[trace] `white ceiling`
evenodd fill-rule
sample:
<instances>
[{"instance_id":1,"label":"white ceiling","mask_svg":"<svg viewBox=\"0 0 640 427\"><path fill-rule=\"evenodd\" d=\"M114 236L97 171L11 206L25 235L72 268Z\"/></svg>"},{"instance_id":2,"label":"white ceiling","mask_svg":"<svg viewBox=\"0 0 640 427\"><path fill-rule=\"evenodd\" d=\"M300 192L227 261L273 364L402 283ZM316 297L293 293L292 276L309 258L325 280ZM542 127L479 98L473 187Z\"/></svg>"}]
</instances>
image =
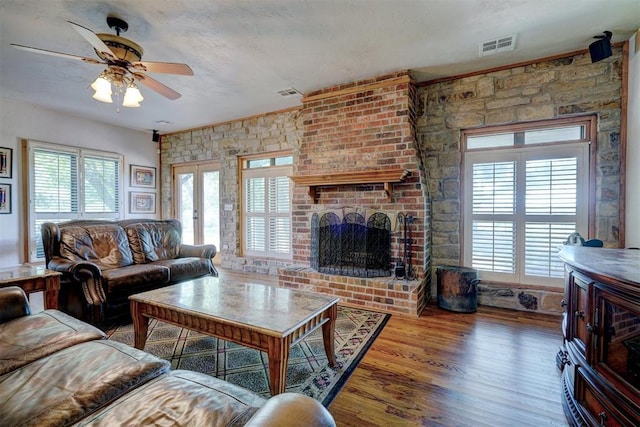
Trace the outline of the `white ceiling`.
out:
<instances>
[{"instance_id":1,"label":"white ceiling","mask_svg":"<svg viewBox=\"0 0 640 427\"><path fill-rule=\"evenodd\" d=\"M300 105L300 96L284 98L275 92L292 86L303 93L333 85L409 68L418 82L585 49L603 30L613 31L613 42L628 40L640 25L640 0L216 0L0 0L0 92L3 97L22 101L119 126L146 131L157 128L162 134ZM194 77L154 74L149 75L182 94L178 100L171 101L142 86L140 90L145 98L140 108L124 108L118 113L115 106L93 100L90 85L104 67L15 49L8 44L14 43L82 56L96 57L94 50L66 21L71 21L101 33L114 33L106 24L106 15L118 16L128 22L129 30L121 35L141 45L145 51L143 60L186 63L194 70ZM479 58L477 45L484 41L517 33L516 50Z\"/></svg>"}]
</instances>

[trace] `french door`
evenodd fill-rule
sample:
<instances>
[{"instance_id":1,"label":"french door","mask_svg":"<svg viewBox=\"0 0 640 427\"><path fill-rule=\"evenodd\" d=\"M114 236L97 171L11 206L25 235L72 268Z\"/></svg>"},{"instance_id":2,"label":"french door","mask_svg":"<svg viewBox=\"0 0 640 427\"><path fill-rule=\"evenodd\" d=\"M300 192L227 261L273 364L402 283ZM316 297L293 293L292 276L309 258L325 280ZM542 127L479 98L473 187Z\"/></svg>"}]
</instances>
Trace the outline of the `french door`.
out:
<instances>
[{"instance_id":1,"label":"french door","mask_svg":"<svg viewBox=\"0 0 640 427\"><path fill-rule=\"evenodd\" d=\"M181 221L182 227L182 240L184 244L214 244L218 250L213 262L218 263L220 259L220 207L219 188L220 164L215 162L193 164L173 165L172 171L174 195L173 200L173 216Z\"/></svg>"}]
</instances>

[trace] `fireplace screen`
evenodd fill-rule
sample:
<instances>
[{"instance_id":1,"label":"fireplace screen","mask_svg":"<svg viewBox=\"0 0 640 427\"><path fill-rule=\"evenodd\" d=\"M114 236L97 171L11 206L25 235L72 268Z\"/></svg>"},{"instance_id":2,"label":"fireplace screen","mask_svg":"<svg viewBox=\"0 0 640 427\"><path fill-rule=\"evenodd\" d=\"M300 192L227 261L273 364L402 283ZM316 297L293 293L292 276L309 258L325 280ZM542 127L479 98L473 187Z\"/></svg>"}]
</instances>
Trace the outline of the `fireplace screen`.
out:
<instances>
[{"instance_id":1,"label":"fireplace screen","mask_svg":"<svg viewBox=\"0 0 640 427\"><path fill-rule=\"evenodd\" d=\"M312 216L311 233L311 266L319 272L338 275L357 277L379 277L391 275L391 221L385 213L374 213L365 220L364 216L358 213L347 213L342 220L334 213L326 213L321 216L317 213Z\"/></svg>"}]
</instances>

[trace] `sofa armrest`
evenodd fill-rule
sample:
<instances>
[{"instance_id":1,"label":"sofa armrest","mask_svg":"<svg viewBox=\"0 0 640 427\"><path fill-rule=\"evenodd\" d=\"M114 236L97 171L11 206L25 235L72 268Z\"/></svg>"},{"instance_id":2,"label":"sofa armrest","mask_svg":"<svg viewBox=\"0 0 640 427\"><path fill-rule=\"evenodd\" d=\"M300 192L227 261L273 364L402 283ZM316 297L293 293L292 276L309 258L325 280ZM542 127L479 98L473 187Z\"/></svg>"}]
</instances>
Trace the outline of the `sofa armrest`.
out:
<instances>
[{"instance_id":1,"label":"sofa armrest","mask_svg":"<svg viewBox=\"0 0 640 427\"><path fill-rule=\"evenodd\" d=\"M270 398L253 416L244 427L292 427L296 426L315 427L335 427L336 425L332 415L317 401L307 396L293 393L283 393Z\"/></svg>"},{"instance_id":2,"label":"sofa armrest","mask_svg":"<svg viewBox=\"0 0 640 427\"><path fill-rule=\"evenodd\" d=\"M47 265L48 269L62 273L70 276L71 279L75 281L80 282L89 278L100 278L102 274L100 267L93 263L84 261L74 261L61 257L57 256L52 258Z\"/></svg>"},{"instance_id":3,"label":"sofa armrest","mask_svg":"<svg viewBox=\"0 0 640 427\"><path fill-rule=\"evenodd\" d=\"M216 255L217 251L216 246L211 244L205 245L186 245L182 244L179 248L178 255L179 258L194 257L204 258L211 259Z\"/></svg>"},{"instance_id":4,"label":"sofa armrest","mask_svg":"<svg viewBox=\"0 0 640 427\"><path fill-rule=\"evenodd\" d=\"M0 288L0 323L4 323L19 317L27 316L31 314L28 300L26 294L20 287L14 286L8 286L10 287Z\"/></svg>"},{"instance_id":5,"label":"sofa armrest","mask_svg":"<svg viewBox=\"0 0 640 427\"><path fill-rule=\"evenodd\" d=\"M99 306L107 301L102 285L102 272L100 267L94 263L83 261L79 262L60 257L53 257L51 261L47 264L47 268L64 274L69 279L74 282L81 284L85 298L88 304L92 306Z\"/></svg>"}]
</instances>

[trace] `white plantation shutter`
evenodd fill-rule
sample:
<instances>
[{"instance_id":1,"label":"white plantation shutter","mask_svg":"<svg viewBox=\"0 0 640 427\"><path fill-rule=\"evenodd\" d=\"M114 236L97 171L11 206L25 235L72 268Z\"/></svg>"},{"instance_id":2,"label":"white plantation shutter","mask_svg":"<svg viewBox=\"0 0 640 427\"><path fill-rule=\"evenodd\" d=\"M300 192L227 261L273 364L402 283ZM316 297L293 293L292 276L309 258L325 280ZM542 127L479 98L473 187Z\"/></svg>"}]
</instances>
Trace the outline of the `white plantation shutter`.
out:
<instances>
[{"instance_id":1,"label":"white plantation shutter","mask_svg":"<svg viewBox=\"0 0 640 427\"><path fill-rule=\"evenodd\" d=\"M265 218L261 217L248 217L246 224L246 249L253 253L266 251L266 233Z\"/></svg>"},{"instance_id":2,"label":"white plantation shutter","mask_svg":"<svg viewBox=\"0 0 640 427\"><path fill-rule=\"evenodd\" d=\"M566 239L568 235L576 230L577 220L577 157L536 160L526 160L526 191L525 258L525 275L562 278L564 274L563 262L556 256L557 249Z\"/></svg>"},{"instance_id":3,"label":"white plantation shutter","mask_svg":"<svg viewBox=\"0 0 640 427\"><path fill-rule=\"evenodd\" d=\"M558 249L566 239L569 234L573 233L576 229L576 223L557 223L527 222L525 226L525 274L529 276L536 276L562 278L564 274L564 265L559 259L557 255Z\"/></svg>"},{"instance_id":4,"label":"white plantation shutter","mask_svg":"<svg viewBox=\"0 0 640 427\"><path fill-rule=\"evenodd\" d=\"M541 147L526 145L504 148L503 140L509 140L502 134L494 143L489 136L472 137L474 149L465 153L465 190L464 239L464 263L478 269L482 279L531 284L544 284L562 286L563 266L558 256L558 250L569 234L576 231L586 235L588 208L588 143L566 143ZM553 135L560 135L564 138L583 134L574 130L563 129L550 132L538 132L535 137L546 142ZM524 138L513 137L513 141L526 140L527 132L523 132ZM486 146L498 147L489 151Z\"/></svg>"},{"instance_id":5,"label":"white plantation shutter","mask_svg":"<svg viewBox=\"0 0 640 427\"><path fill-rule=\"evenodd\" d=\"M269 222L269 251L275 253L286 255L290 253L291 243L291 231L290 208L291 199L290 186L290 180L287 176L269 177L269 211L270 215Z\"/></svg>"},{"instance_id":6,"label":"white plantation shutter","mask_svg":"<svg viewBox=\"0 0 640 427\"><path fill-rule=\"evenodd\" d=\"M282 166L276 166L271 162L262 161L258 160L247 162L253 169L247 169L243 171L244 205L243 209L244 223L244 250L247 255L254 256L261 256L286 259L291 259L291 190L290 179L291 169L290 165Z\"/></svg>"},{"instance_id":7,"label":"white plantation shutter","mask_svg":"<svg viewBox=\"0 0 640 427\"><path fill-rule=\"evenodd\" d=\"M515 162L511 161L509 162L493 163L481 163L473 165L473 214L514 214L515 205Z\"/></svg>"},{"instance_id":8,"label":"white plantation shutter","mask_svg":"<svg viewBox=\"0 0 640 427\"><path fill-rule=\"evenodd\" d=\"M258 177L256 178L250 178L245 181L245 205L246 209L245 218L246 222L245 231L246 247L248 251L255 252L264 252L266 249L266 207L265 199L266 191L266 177Z\"/></svg>"},{"instance_id":9,"label":"white plantation shutter","mask_svg":"<svg viewBox=\"0 0 640 427\"><path fill-rule=\"evenodd\" d=\"M83 218L106 219L116 219L121 217L121 197L122 156L110 153L104 153L29 141L29 175L28 186L30 203L29 208L29 261L43 260L44 256L40 228L44 222L59 222Z\"/></svg>"},{"instance_id":10,"label":"white plantation shutter","mask_svg":"<svg viewBox=\"0 0 640 427\"><path fill-rule=\"evenodd\" d=\"M526 215L550 215L554 216L565 215L576 216L577 180L577 157L537 160L526 160Z\"/></svg>"},{"instance_id":11,"label":"white plantation shutter","mask_svg":"<svg viewBox=\"0 0 640 427\"><path fill-rule=\"evenodd\" d=\"M473 220L473 231L472 264L474 268L505 273L514 273L515 269L515 228L513 222L489 221L479 221Z\"/></svg>"},{"instance_id":12,"label":"white plantation shutter","mask_svg":"<svg viewBox=\"0 0 640 427\"><path fill-rule=\"evenodd\" d=\"M472 214L473 218L472 245L472 264L475 268L506 273L513 273L515 264L515 225L513 215L515 211L515 170L516 164L513 160L507 162L485 163L473 164L472 177Z\"/></svg>"}]
</instances>

